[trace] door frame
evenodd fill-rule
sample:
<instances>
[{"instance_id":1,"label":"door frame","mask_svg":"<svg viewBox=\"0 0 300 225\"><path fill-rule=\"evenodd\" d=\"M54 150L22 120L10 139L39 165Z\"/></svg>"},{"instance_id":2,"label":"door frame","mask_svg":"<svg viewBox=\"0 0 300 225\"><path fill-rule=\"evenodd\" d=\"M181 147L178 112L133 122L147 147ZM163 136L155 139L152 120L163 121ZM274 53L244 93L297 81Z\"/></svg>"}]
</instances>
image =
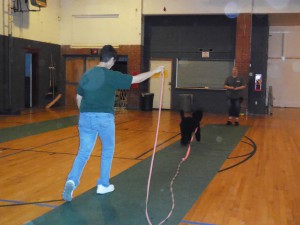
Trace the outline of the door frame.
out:
<instances>
[{"instance_id":1,"label":"door frame","mask_svg":"<svg viewBox=\"0 0 300 225\"><path fill-rule=\"evenodd\" d=\"M27 54L31 54L32 56L31 64L32 70L31 84L32 86L31 90L33 91L31 93L32 97L32 105L29 107L34 107L38 105L39 93L38 91L39 89L39 49L33 48L25 48L24 55L24 66L25 64L25 55ZM26 107L25 104L25 99L24 102L24 107ZM24 90L25 88L25 84L26 83L24 82ZM25 72L25 65L24 67L24 74ZM24 79L24 80L25 81L25 78ZM25 77L25 74L24 76Z\"/></svg>"}]
</instances>

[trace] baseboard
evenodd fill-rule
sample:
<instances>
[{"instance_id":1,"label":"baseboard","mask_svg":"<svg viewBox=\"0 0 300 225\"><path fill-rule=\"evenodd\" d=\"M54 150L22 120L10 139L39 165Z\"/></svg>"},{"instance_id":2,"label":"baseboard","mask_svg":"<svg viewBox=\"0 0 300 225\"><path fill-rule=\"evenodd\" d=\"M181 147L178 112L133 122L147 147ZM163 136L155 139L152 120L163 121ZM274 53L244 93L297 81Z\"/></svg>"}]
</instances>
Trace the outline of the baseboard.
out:
<instances>
[{"instance_id":1,"label":"baseboard","mask_svg":"<svg viewBox=\"0 0 300 225\"><path fill-rule=\"evenodd\" d=\"M21 113L22 112L18 109L0 109L0 115L20 115Z\"/></svg>"}]
</instances>

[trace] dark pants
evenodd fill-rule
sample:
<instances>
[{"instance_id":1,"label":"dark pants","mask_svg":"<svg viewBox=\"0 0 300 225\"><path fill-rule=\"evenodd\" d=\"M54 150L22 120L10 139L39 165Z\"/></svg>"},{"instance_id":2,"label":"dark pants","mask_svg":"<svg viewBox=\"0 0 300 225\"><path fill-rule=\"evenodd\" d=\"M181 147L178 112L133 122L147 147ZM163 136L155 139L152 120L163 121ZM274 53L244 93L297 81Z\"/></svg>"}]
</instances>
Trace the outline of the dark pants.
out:
<instances>
[{"instance_id":1,"label":"dark pants","mask_svg":"<svg viewBox=\"0 0 300 225\"><path fill-rule=\"evenodd\" d=\"M228 98L227 100L228 110L228 115L231 117L239 117L240 112L241 108L241 105L242 99L232 99Z\"/></svg>"}]
</instances>

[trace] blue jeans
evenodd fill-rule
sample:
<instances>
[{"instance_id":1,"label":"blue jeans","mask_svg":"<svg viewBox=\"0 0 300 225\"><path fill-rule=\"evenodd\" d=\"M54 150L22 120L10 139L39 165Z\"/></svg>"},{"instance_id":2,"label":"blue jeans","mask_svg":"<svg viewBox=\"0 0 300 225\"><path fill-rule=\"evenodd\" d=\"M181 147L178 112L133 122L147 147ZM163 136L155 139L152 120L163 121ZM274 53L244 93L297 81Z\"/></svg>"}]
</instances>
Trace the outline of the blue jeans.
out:
<instances>
[{"instance_id":1,"label":"blue jeans","mask_svg":"<svg viewBox=\"0 0 300 225\"><path fill-rule=\"evenodd\" d=\"M75 181L75 188L79 185L81 176L84 168L92 152L96 142L98 135L99 135L102 145L101 161L100 172L100 177L97 182L97 185L102 185L106 187L110 185L109 181L112 162L114 153L115 145L115 128L114 115L110 113L103 113L85 112L79 114L79 127L78 125L79 132L80 144L79 148L78 153L74 161L73 166L69 174L67 179Z\"/></svg>"}]
</instances>

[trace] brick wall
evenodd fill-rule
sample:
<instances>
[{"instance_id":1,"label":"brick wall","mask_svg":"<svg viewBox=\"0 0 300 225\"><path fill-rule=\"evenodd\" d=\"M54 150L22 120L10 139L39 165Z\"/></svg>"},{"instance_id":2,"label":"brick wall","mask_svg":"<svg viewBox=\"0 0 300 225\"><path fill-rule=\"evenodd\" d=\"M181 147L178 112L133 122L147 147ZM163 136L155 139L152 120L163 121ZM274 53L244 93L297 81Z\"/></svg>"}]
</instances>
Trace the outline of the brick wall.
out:
<instances>
[{"instance_id":1,"label":"brick wall","mask_svg":"<svg viewBox=\"0 0 300 225\"><path fill-rule=\"evenodd\" d=\"M127 46L120 46L118 49L118 54L123 55L128 55L128 73L131 74L137 74L143 72L144 72L142 66L142 46L140 45L133 45ZM139 87L135 88L131 88L127 93L127 108L130 109L138 109L140 108L140 104L141 86L137 85Z\"/></svg>"},{"instance_id":2,"label":"brick wall","mask_svg":"<svg viewBox=\"0 0 300 225\"><path fill-rule=\"evenodd\" d=\"M236 34L236 49L235 56L236 54L235 60L236 58L235 64L237 67L239 71L240 76L244 77L245 81L248 82L248 78L250 66L251 50L251 43L252 21L252 15L250 14L240 14L237 19ZM246 108L248 108L248 87L245 93L244 100L242 104L242 111L245 111Z\"/></svg>"}]
</instances>

